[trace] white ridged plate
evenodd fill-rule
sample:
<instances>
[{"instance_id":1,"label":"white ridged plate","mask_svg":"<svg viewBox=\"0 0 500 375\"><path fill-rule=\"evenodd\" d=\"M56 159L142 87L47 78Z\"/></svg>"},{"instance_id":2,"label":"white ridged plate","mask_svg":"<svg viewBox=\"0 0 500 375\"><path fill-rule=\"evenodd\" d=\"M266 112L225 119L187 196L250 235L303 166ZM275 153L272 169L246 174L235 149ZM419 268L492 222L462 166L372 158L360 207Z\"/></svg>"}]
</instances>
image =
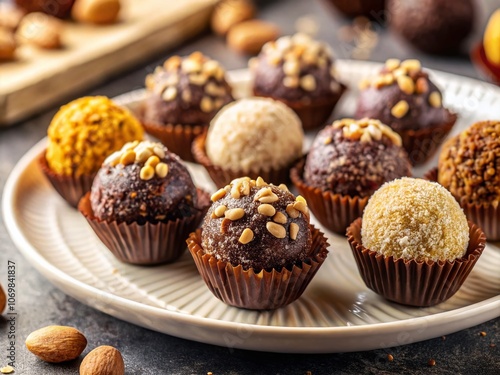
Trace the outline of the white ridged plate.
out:
<instances>
[{"instance_id":1,"label":"white ridged plate","mask_svg":"<svg viewBox=\"0 0 500 375\"><path fill-rule=\"evenodd\" d=\"M406 344L451 333L500 316L500 249L497 243L490 243L461 289L448 301L430 308L411 308L388 302L366 288L358 273L352 254L344 237L327 233L331 244L328 258L301 298L292 304L276 311L258 312L228 307L209 293L188 252L175 264L153 267L140 267L123 264L116 260L94 234L82 216L63 201L45 179L35 160L46 144L43 139L21 159L9 177L4 190L3 209L6 226L15 244L27 259L58 288L86 304L123 320L158 331L184 338L229 347L278 352L341 352L373 349ZM462 116L453 131L454 134L477 120L500 117L500 90L490 84L435 71L432 76L444 90L445 104ZM339 77L353 89L339 104L335 116L352 115L355 104L356 83L379 68L378 64L348 61L338 61ZM244 70L229 74L239 96L248 94L249 73ZM212 192L214 188L204 169L192 164L189 168L197 184ZM118 102L133 108L145 93L140 90L117 97ZM417 176L430 167L435 161L415 171Z\"/></svg>"}]
</instances>

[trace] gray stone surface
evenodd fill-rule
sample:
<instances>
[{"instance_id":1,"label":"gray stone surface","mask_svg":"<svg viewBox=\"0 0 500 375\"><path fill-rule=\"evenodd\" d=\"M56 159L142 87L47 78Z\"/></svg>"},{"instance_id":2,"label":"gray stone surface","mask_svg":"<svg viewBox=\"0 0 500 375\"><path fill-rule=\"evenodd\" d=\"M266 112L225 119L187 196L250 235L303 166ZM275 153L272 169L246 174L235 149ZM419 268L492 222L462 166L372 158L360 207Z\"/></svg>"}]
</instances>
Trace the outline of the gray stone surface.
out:
<instances>
[{"instance_id":1,"label":"gray stone surface","mask_svg":"<svg viewBox=\"0 0 500 375\"><path fill-rule=\"evenodd\" d=\"M264 353L236 350L193 342L150 331L116 319L82 304L55 288L30 265L18 252L7 235L3 218L0 218L0 280L5 286L7 261L15 261L17 266L18 313L16 351L16 374L78 374L79 360L61 365L49 365L39 360L25 349L24 340L31 331L49 324L65 324L77 327L85 333L90 343L85 353L94 347L103 344L115 345L124 355L127 374L205 374L210 371L215 375L228 374L305 374L310 371L314 374L468 374L500 374L500 318L448 336L398 347L364 352L311 355L295 355ZM113 77L99 87L76 95L99 94L114 96L143 86L143 77L172 53L186 54L198 49L221 61L229 69L246 67L247 58L236 54L226 48L223 40L207 34L193 40L174 51L158 51L158 57L126 74ZM261 1L261 17L278 23L284 33L293 33L295 20L300 16L313 15L320 26L319 37L330 43L339 58L349 57L350 47L339 42L336 29L350 22L333 14L320 1L291 0L270 2ZM17 161L28 149L45 135L47 126L58 106L54 106L42 114L8 129L0 130L0 194L7 177ZM380 28L380 42L370 59L381 62L388 57L418 57L428 67L473 77L478 77L467 57L463 56L449 58L426 56L412 50L387 31ZM3 316L0 320L0 367L7 363L7 340L8 322ZM436 365L431 368L428 364L429 359L435 359ZM386 358L389 353L395 358L392 362ZM487 336L479 335L483 330Z\"/></svg>"}]
</instances>

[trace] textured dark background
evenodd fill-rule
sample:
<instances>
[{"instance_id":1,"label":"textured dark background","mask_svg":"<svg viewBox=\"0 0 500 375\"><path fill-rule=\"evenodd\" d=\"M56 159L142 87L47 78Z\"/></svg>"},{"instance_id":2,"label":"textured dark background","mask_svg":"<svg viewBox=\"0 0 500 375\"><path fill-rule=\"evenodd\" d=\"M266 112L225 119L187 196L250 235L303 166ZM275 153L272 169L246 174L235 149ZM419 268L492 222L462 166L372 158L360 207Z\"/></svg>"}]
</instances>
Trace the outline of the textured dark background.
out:
<instances>
[{"instance_id":1,"label":"textured dark background","mask_svg":"<svg viewBox=\"0 0 500 375\"><path fill-rule=\"evenodd\" d=\"M55 288L30 265L17 251L6 233L4 222L0 216L0 281L5 285L7 259L17 263L18 313L16 374L78 374L79 360L61 365L49 365L39 360L24 348L23 341L30 332L45 325L58 324L76 326L85 333L90 343L84 354L94 347L103 344L113 345L121 350L125 359L126 374L205 374L210 371L215 375L228 374L305 374L310 371L314 374L463 374L500 374L500 318L448 336L400 347L363 352L314 355L290 355L233 350L184 340L147 330L116 319L84 305ZM259 17L279 24L284 34L294 32L296 19L305 15L312 15L320 26L318 37L330 43L338 58L350 58L353 46L340 42L337 29L352 22L333 13L319 0L284 0L280 1L260 1ZM185 54L200 50L219 60L229 69L246 67L247 59L227 49L223 40L207 33L172 51L159 51L158 56L128 72L111 77L99 87L80 93L74 96L102 94L111 97L143 86L144 77L172 53ZM59 106L55 105L44 113L7 129L0 130L0 194L8 175L20 157L33 145L45 135L47 126ZM388 57L408 58L417 57L428 67L477 78L477 74L466 55L453 57L437 57L420 54L403 43L386 29L378 27L379 42L369 59L382 62ZM6 364L6 334L8 327L5 318L0 318L0 367ZM488 6L482 10L475 36L477 41L484 25L485 14L500 3L496 0L482 0ZM436 365L432 368L428 364L429 359L435 359ZM387 358L389 352L395 358L391 363ZM483 330L487 336L479 335ZM68 97L66 102L74 98Z\"/></svg>"}]
</instances>

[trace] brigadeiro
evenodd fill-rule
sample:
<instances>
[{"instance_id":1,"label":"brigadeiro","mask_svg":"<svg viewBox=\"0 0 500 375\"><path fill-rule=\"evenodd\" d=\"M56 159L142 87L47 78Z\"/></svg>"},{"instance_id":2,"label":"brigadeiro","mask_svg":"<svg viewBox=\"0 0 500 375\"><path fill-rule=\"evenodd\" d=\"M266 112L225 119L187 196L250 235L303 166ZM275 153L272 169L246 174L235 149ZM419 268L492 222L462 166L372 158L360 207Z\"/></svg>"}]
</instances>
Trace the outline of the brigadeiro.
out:
<instances>
[{"instance_id":1,"label":"brigadeiro","mask_svg":"<svg viewBox=\"0 0 500 375\"><path fill-rule=\"evenodd\" d=\"M444 107L441 91L429 78L428 74L421 69L421 63L417 60L408 60L388 59L379 74L372 78L361 81L360 86L360 91L355 117L360 118L367 117L377 119L389 126L401 136L405 148L413 165L421 164L428 160L436 151L455 123L458 116Z\"/></svg>"},{"instance_id":2,"label":"brigadeiro","mask_svg":"<svg viewBox=\"0 0 500 375\"><path fill-rule=\"evenodd\" d=\"M136 142L128 143L120 150L112 154L106 159L94 180L91 191L82 198L78 207L100 239L119 260L129 263L148 265L170 262L178 258L186 248L185 241L189 233L195 229L201 221L209 204L208 194L196 188L188 171L177 156L160 143L148 141Z\"/></svg>"},{"instance_id":3,"label":"brigadeiro","mask_svg":"<svg viewBox=\"0 0 500 375\"><path fill-rule=\"evenodd\" d=\"M481 229L467 219L459 205L450 193L439 184L421 179L401 178L385 184L372 195L361 218L356 219L347 229L347 236L360 273L367 287L389 300L407 305L422 307L438 304L453 296L461 286L471 271L485 247L485 236Z\"/></svg>"},{"instance_id":4,"label":"brigadeiro","mask_svg":"<svg viewBox=\"0 0 500 375\"><path fill-rule=\"evenodd\" d=\"M154 72L146 77L146 98L143 104L142 115L142 122L147 132L157 138L173 152L177 154L183 159L189 161L194 161L191 151L191 144L195 137L203 132L220 108L233 100L232 89L225 78L225 69L217 62L199 52L195 52L186 57L173 56L166 60L163 65L156 68Z\"/></svg>"},{"instance_id":5,"label":"brigadeiro","mask_svg":"<svg viewBox=\"0 0 500 375\"><path fill-rule=\"evenodd\" d=\"M309 213L306 201L300 196L295 197L284 185L277 186L266 183L260 176L255 180L245 177L233 180L230 184L214 193L211 198L213 203L205 217L201 229L191 234L187 242L199 272L213 294L227 304L248 309L275 309L286 305L299 298L327 256L327 241L323 234L309 223Z\"/></svg>"},{"instance_id":6,"label":"brigadeiro","mask_svg":"<svg viewBox=\"0 0 500 375\"><path fill-rule=\"evenodd\" d=\"M16 5L21 9L26 12L43 12L50 15L57 17L62 18L69 16L71 10L75 1L76 0L61 0L57 1L53 0L15 0Z\"/></svg>"},{"instance_id":7,"label":"brigadeiro","mask_svg":"<svg viewBox=\"0 0 500 375\"><path fill-rule=\"evenodd\" d=\"M284 36L275 41L266 43L257 57L250 60L250 68L254 75L253 95L268 97L281 101L294 110L301 120L304 130L323 126L329 117L346 88L338 79L332 52L326 44L315 40L305 34L296 34L292 36Z\"/></svg>"},{"instance_id":8,"label":"brigadeiro","mask_svg":"<svg viewBox=\"0 0 500 375\"><path fill-rule=\"evenodd\" d=\"M197 162L201 164L206 168L217 187L223 187L236 177L247 176L254 178L260 176L269 182L277 184L286 183L289 179L289 170L302 155L304 136L300 120L294 112L283 103L269 98L252 97L238 100L223 107L210 124L207 134L203 134L196 138L193 144L193 153Z\"/></svg>"},{"instance_id":9,"label":"brigadeiro","mask_svg":"<svg viewBox=\"0 0 500 375\"><path fill-rule=\"evenodd\" d=\"M458 135L450 139L444 144L440 154L437 175L432 176L431 180L437 178L438 182L450 191L453 196L458 200L469 220L479 225L485 232L488 240L500 240L500 211L499 207L500 199L500 120L477 122Z\"/></svg>"},{"instance_id":10,"label":"brigadeiro","mask_svg":"<svg viewBox=\"0 0 500 375\"><path fill-rule=\"evenodd\" d=\"M129 110L118 105L108 98L103 96L83 97L62 106L52 119L48 129L48 140L46 149L39 159L39 164L45 175L59 194L72 206L76 207L81 197L90 189L93 179L106 157L113 152L119 149L127 142L142 139L144 133L140 123Z\"/></svg>"},{"instance_id":11,"label":"brigadeiro","mask_svg":"<svg viewBox=\"0 0 500 375\"><path fill-rule=\"evenodd\" d=\"M384 15L385 4L386 0L324 0L335 7L339 11L349 17L366 16L377 19L384 19L385 13Z\"/></svg>"},{"instance_id":12,"label":"brigadeiro","mask_svg":"<svg viewBox=\"0 0 500 375\"><path fill-rule=\"evenodd\" d=\"M339 234L344 234L347 226L355 219L361 215L369 197L384 183L403 176L411 176L411 165L402 144L400 136L378 120L368 119L357 120L351 119L342 119L326 127L319 132L313 143L305 161L299 162L291 172L291 178L296 187L309 203L311 210L323 226Z\"/></svg>"},{"instance_id":13,"label":"brigadeiro","mask_svg":"<svg viewBox=\"0 0 500 375\"><path fill-rule=\"evenodd\" d=\"M475 9L474 0L388 0L388 19L391 29L400 35L412 45L424 52L435 54L446 54L458 52L464 41L471 32L474 24Z\"/></svg>"}]
</instances>

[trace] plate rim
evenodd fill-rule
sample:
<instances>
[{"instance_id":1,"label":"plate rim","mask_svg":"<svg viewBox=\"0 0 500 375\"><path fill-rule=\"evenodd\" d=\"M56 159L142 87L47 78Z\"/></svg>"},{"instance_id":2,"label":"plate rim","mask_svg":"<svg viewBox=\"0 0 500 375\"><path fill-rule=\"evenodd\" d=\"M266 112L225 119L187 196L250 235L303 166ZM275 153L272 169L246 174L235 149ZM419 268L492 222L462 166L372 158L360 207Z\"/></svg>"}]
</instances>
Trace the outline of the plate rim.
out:
<instances>
[{"instance_id":1,"label":"plate rim","mask_svg":"<svg viewBox=\"0 0 500 375\"><path fill-rule=\"evenodd\" d=\"M46 136L29 149L16 164L6 180L2 200L2 212L6 229L13 243L30 264L59 289L87 305L84 299L89 298L141 312L150 311L155 317L160 316L172 323L184 323L204 328L209 330L222 328L235 332L243 328L249 329L265 338L321 337L342 339L346 334L352 339L374 329L382 328L385 335L397 332L403 327L407 332L415 331L444 319L449 323L430 334L417 336L415 340L403 344L419 341L458 331L500 316L500 295L466 306L429 315L387 322L369 324L328 327L295 327L262 325L229 321L206 317L198 316L149 305L120 296L80 281L69 275L48 261L30 241L23 235L23 231L17 225L15 202L22 176L36 160L46 143ZM152 326L129 320L108 312L102 306L89 306L126 321L154 330ZM280 351L243 342L238 348L276 352ZM335 352L326 347L326 351L318 350L294 350L287 347L286 353L328 353ZM219 343L171 333L160 331L161 332L197 341L220 345ZM483 84L483 82L449 73L430 70L439 74L443 74ZM65 284L83 294L68 293L59 283ZM247 68L228 72L233 76L247 72ZM347 351L370 350L384 346L370 346ZM144 90L138 89L119 95L116 99ZM362 62L374 69L382 63Z\"/></svg>"}]
</instances>

